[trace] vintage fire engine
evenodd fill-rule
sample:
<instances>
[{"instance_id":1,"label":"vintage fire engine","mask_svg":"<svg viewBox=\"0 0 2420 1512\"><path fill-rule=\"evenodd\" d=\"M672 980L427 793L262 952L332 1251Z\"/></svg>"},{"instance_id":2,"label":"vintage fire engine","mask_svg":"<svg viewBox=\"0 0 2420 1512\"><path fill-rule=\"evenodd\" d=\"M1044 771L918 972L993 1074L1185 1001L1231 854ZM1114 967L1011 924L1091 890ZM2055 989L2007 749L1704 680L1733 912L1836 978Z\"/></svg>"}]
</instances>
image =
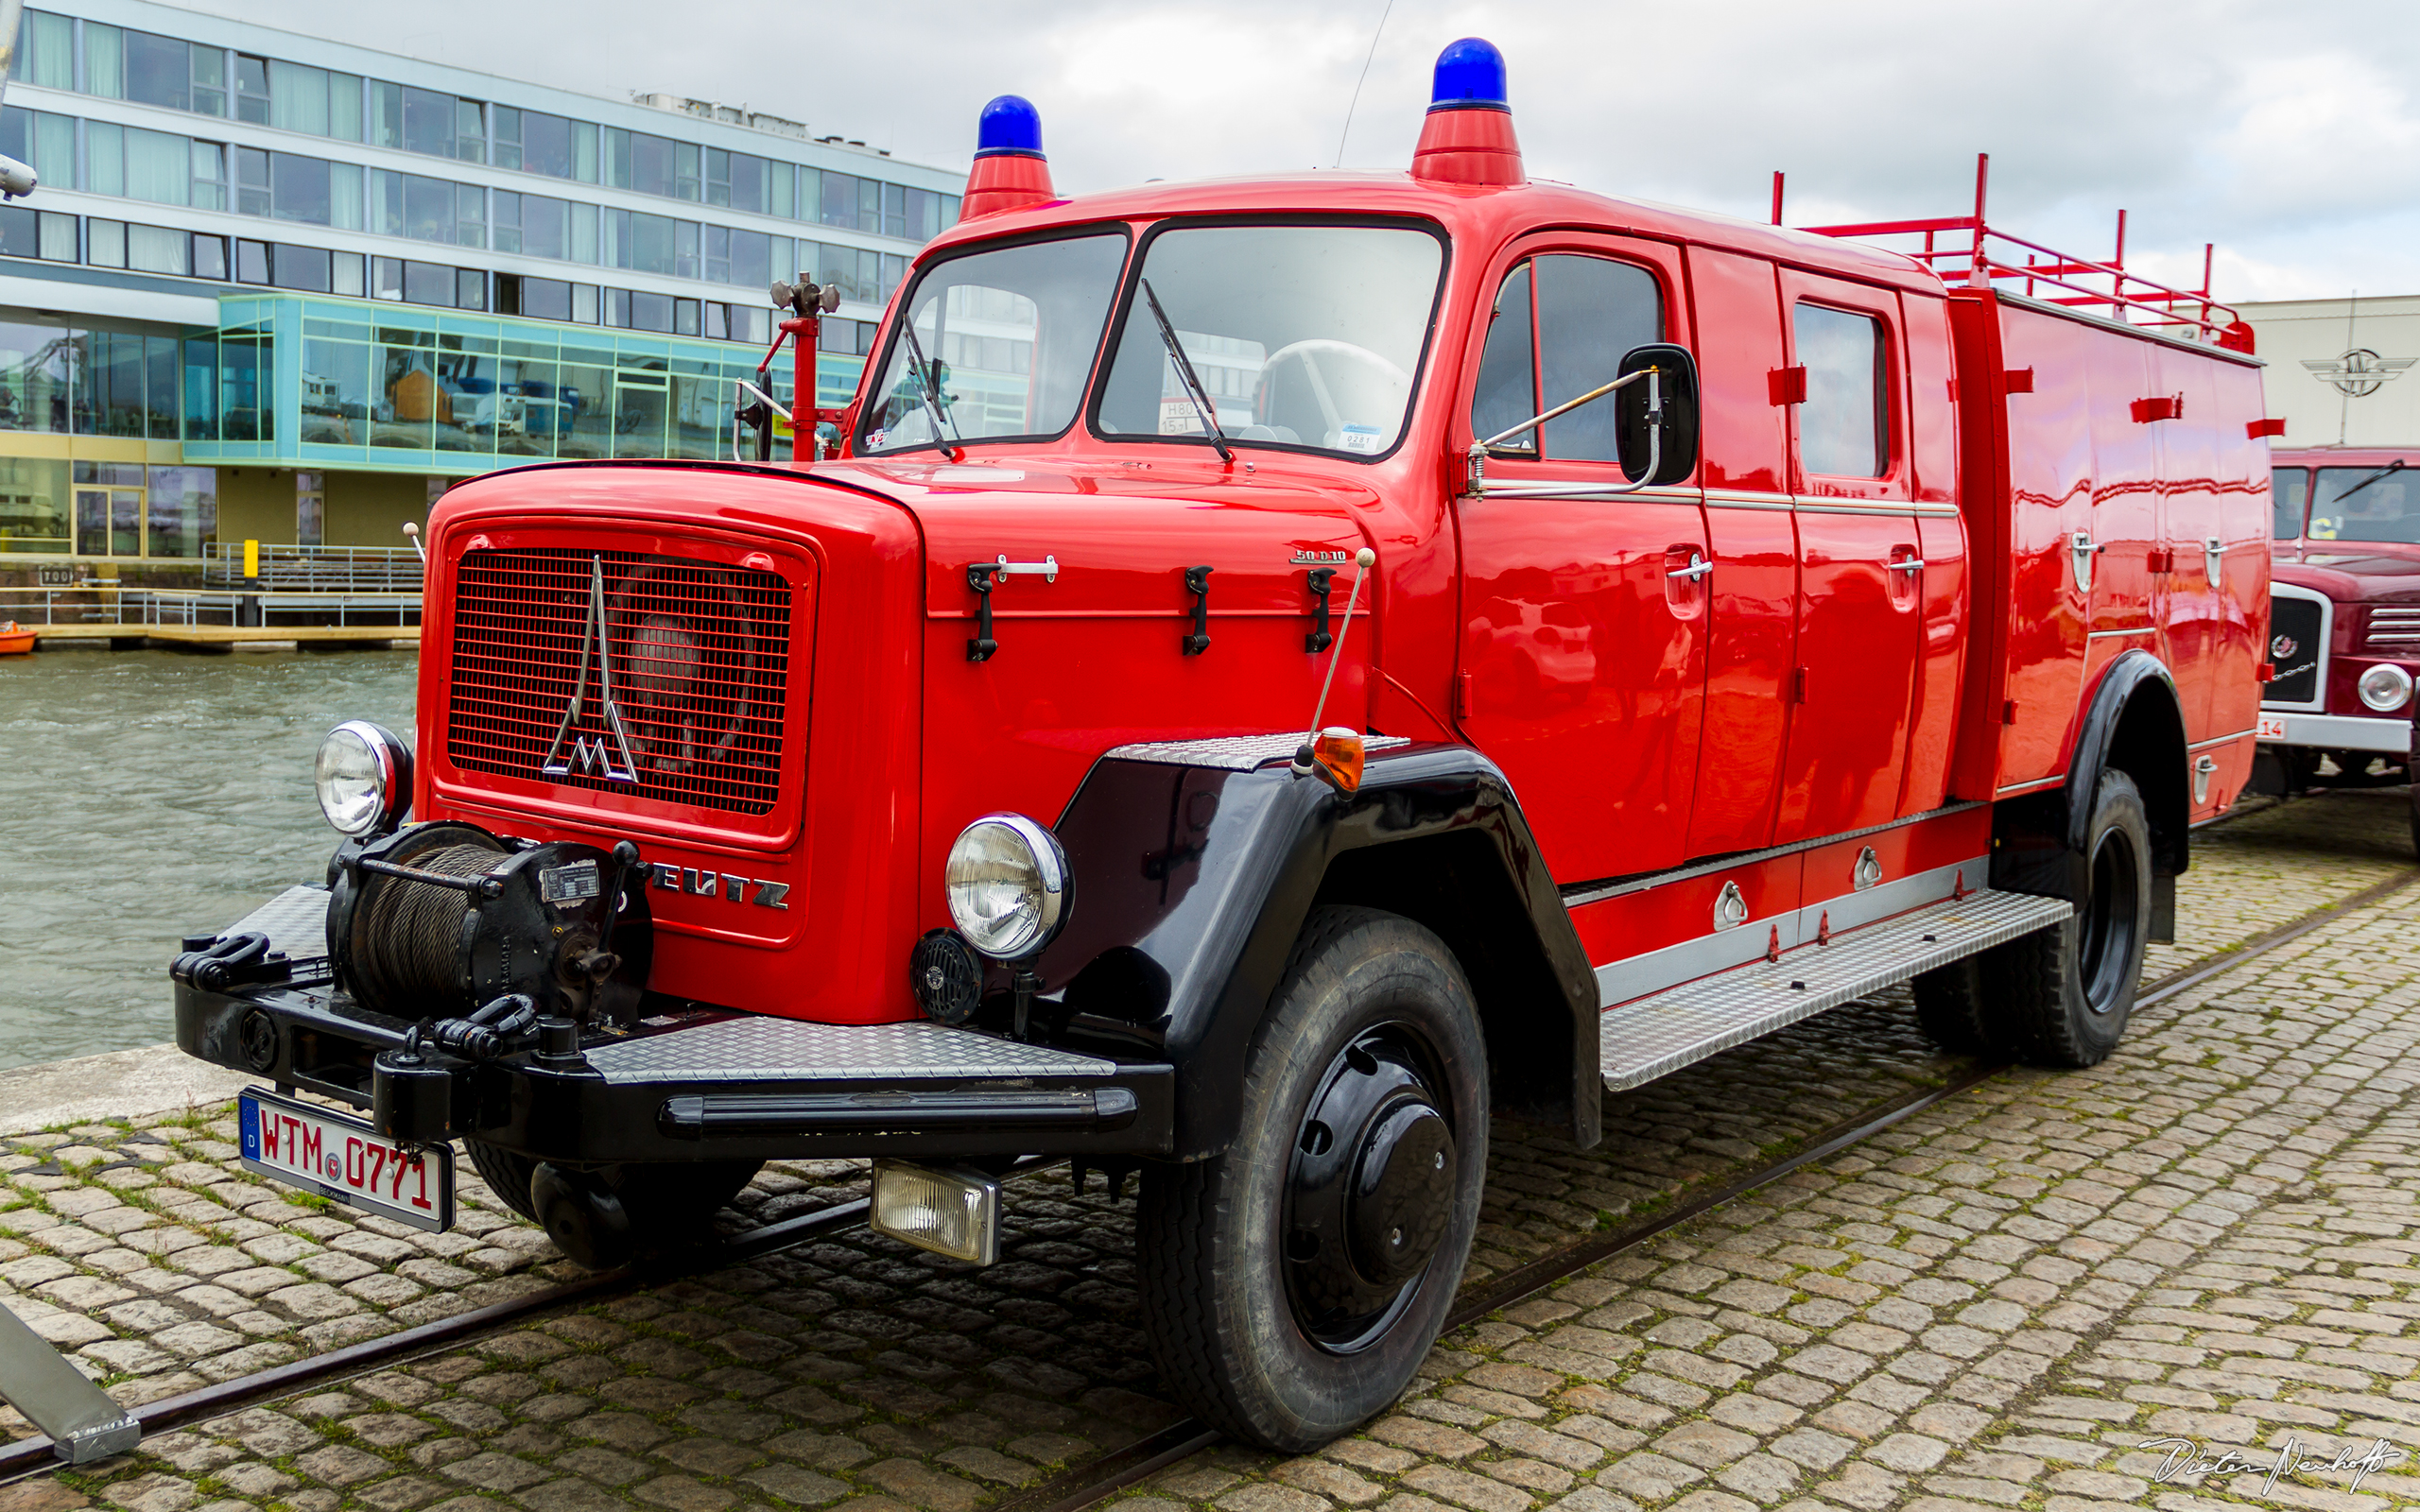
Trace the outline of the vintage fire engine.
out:
<instances>
[{"instance_id":1,"label":"vintage fire engine","mask_svg":"<svg viewBox=\"0 0 2420 1512\"><path fill-rule=\"evenodd\" d=\"M878 1229L977 1263L996 1257L1006 1164L1037 1154L1139 1183L1139 1288L1167 1387L1222 1431L1294 1450L1350 1429L1400 1393L1446 1316L1478 1221L1492 1116L1541 1121L1595 1143L1602 1097L1900 981L1945 1043L2067 1067L2099 1061L2123 1032L2146 942L2168 937L2191 827L2227 808L2252 765L2271 560L2260 370L2221 312L2074 260L2007 262L1978 215L1844 231L1922 239L1914 253L1601 198L1525 177L1495 48L1449 46L1409 173L1310 175L1054 197L1032 107L1008 96L988 107L962 221L918 258L852 404L814 408L815 286L777 286L803 370L795 415L751 397L759 460L533 465L456 487L431 516L416 746L361 722L330 735L316 778L341 843L325 878L187 946L174 969L181 1043L269 1083L243 1101L246 1163L412 1223L445 1222L455 1140L494 1189L591 1265L688 1237L769 1159L873 1156ZM837 456L772 459L771 430L837 435Z\"/></svg>"},{"instance_id":2,"label":"vintage fire engine","mask_svg":"<svg viewBox=\"0 0 2420 1512\"><path fill-rule=\"evenodd\" d=\"M2412 748L2414 676L2420 674L2420 451L2328 447L2276 451L2273 459L2274 560L2269 659L2275 672L2261 707L2256 785L2277 790L2407 782ZM2415 843L2420 843L2420 806L2414 806ZM2323 778L2322 757L2337 769Z\"/></svg>"}]
</instances>

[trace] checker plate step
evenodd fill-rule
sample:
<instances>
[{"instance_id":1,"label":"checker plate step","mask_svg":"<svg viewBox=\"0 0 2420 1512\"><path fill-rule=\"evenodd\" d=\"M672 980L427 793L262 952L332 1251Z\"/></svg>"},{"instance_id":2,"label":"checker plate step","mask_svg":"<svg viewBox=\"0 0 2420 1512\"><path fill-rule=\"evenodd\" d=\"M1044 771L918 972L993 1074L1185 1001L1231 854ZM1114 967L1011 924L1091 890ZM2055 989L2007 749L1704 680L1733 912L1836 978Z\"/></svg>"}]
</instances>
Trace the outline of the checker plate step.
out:
<instances>
[{"instance_id":1,"label":"checker plate step","mask_svg":"<svg viewBox=\"0 0 2420 1512\"><path fill-rule=\"evenodd\" d=\"M1761 958L1607 1011L1601 1021L1600 1065L1607 1091L1631 1089L1784 1026L2072 917L2073 905L2066 900L1987 890L1839 935L1827 945L1806 944L1772 962Z\"/></svg>"}]
</instances>

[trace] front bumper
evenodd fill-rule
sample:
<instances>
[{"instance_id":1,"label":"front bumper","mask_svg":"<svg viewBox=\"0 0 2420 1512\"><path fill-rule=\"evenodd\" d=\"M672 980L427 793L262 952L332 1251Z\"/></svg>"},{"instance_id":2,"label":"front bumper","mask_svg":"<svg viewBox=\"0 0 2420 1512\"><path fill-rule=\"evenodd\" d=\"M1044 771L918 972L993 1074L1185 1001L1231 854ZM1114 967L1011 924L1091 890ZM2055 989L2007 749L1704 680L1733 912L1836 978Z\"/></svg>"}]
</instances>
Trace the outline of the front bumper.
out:
<instances>
[{"instance_id":1,"label":"front bumper","mask_svg":"<svg viewBox=\"0 0 2420 1512\"><path fill-rule=\"evenodd\" d=\"M2262 709L2259 715L2258 737L2260 744L2316 747L2324 749L2371 752L2402 758L2410 754L2413 737L2413 722L2409 713L2383 716L2351 716Z\"/></svg>"},{"instance_id":2,"label":"front bumper","mask_svg":"<svg viewBox=\"0 0 2420 1512\"><path fill-rule=\"evenodd\" d=\"M936 1157L1000 1155L1156 1156L1172 1150L1174 1072L1167 1063L1120 1061L927 1022L834 1025L666 1003L632 1029L584 1028L578 1057L545 1057L528 1050L484 1062L442 1058L408 1078L377 1062L382 1052L401 1050L413 1022L362 1008L327 978L324 891L298 886L219 934L262 933L294 963L290 981L219 992L176 984L177 1042L196 1057L376 1110L385 1134L414 1143L474 1138L552 1163L583 1166L644 1161L892 1155Z\"/></svg>"}]
</instances>

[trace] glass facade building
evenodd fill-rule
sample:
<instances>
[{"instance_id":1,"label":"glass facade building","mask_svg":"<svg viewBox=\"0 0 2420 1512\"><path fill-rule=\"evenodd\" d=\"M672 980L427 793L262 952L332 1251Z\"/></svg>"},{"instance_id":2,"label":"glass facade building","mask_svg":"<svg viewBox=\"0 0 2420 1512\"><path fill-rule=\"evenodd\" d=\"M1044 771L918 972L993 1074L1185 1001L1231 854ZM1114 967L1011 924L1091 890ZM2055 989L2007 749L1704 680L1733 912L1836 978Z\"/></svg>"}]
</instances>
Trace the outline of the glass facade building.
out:
<instances>
[{"instance_id":1,"label":"glass facade building","mask_svg":"<svg viewBox=\"0 0 2420 1512\"><path fill-rule=\"evenodd\" d=\"M772 332L767 284L801 273L841 291L821 357L827 404L854 389L865 342L918 245L956 220L961 172L908 163L792 122L681 97L600 100L133 0L76 0L26 10L0 129L0 150L35 164L43 183L30 199L0 206L0 563L58 555L191 560L218 537L385 545L444 480L536 458L730 456L734 379L752 376ZM787 355L769 375L787 404Z\"/></svg>"}]
</instances>

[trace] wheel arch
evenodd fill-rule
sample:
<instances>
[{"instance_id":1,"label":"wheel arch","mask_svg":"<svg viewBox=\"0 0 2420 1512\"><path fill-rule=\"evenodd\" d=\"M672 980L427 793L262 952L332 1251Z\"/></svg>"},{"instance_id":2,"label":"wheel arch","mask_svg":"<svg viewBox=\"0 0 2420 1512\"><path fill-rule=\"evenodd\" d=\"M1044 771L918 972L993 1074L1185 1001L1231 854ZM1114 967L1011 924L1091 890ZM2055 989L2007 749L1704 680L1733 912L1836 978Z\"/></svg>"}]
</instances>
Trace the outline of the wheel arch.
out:
<instances>
[{"instance_id":1,"label":"wheel arch","mask_svg":"<svg viewBox=\"0 0 2420 1512\"><path fill-rule=\"evenodd\" d=\"M1074 889L1069 926L1035 964L1046 990L1058 990L1077 1030L1114 1017L1132 1025L1123 1055L1154 1045L1177 1071L1175 1155L1194 1159L1217 1153L1235 1136L1246 1059L1306 917L1321 904L1354 903L1395 913L1433 930L1454 952L1472 986L1489 1051L1491 1090L1504 1113L1564 1125L1583 1148L1599 1138L1598 998L1594 972L1503 773L1470 747L1437 743L1373 750L1357 792L1345 796L1283 766L1192 765L1179 746L1155 749L1148 762L1112 755L1096 765L1055 828L1068 851ZM1211 751L1235 742L1186 743Z\"/></svg>"},{"instance_id":2,"label":"wheel arch","mask_svg":"<svg viewBox=\"0 0 2420 1512\"><path fill-rule=\"evenodd\" d=\"M2189 865L2190 801L2186 727L2174 679L2167 666L2148 651L2131 648L2113 661L2100 676L2080 719L2066 779L2058 787L1996 805L1992 884L2008 889L2081 900L2087 892L2084 848L2101 775L2110 769L2126 772L2141 794L2151 830L2155 897L2153 939L2165 937L2172 922L2173 880Z\"/></svg>"}]
</instances>

